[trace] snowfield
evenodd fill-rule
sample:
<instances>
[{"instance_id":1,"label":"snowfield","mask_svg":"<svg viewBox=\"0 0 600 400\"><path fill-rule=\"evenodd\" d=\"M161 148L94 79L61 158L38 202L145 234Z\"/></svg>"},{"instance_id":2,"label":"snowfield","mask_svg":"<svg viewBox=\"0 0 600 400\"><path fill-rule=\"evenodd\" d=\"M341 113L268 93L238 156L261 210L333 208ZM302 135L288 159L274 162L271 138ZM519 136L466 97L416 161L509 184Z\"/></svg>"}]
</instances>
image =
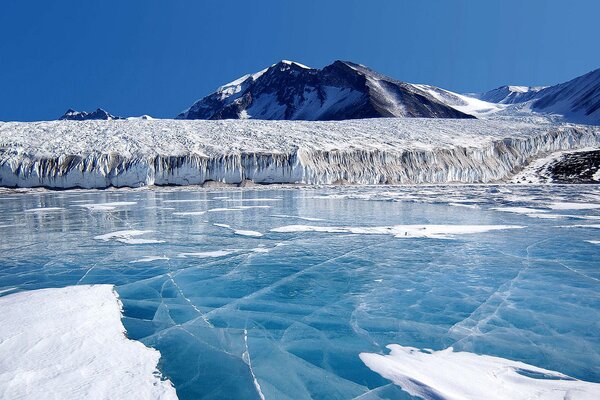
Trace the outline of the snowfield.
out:
<instances>
[{"instance_id":1,"label":"snowfield","mask_svg":"<svg viewBox=\"0 0 600 400\"><path fill-rule=\"evenodd\" d=\"M127 339L121 320L121 306L111 285L84 285L53 289L44 289L17 293L0 298L0 359L0 398L8 399L178 399L170 380L161 380L156 368L161 354L157 350L145 347L142 343Z\"/></svg>"},{"instance_id":2,"label":"snowfield","mask_svg":"<svg viewBox=\"0 0 600 400\"><path fill-rule=\"evenodd\" d=\"M220 121L144 120L20 122L0 123L0 186L9 187L99 188L128 186L201 184L210 181L238 184L247 180L259 183L331 184L337 182L364 184L399 183L491 182L507 180L532 160L556 151L598 146L600 142L600 127L550 123L547 119L534 117L525 119L460 120L450 119L401 119L391 118L326 122L294 121L224 120Z\"/></svg>"}]
</instances>

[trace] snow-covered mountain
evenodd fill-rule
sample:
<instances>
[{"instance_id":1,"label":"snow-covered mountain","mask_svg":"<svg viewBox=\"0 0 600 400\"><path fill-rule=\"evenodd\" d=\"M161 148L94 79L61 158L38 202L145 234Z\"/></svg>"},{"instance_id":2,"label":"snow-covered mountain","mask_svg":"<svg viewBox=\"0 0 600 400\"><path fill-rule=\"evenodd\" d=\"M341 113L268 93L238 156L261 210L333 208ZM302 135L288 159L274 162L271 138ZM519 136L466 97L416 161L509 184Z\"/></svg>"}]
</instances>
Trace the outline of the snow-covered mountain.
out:
<instances>
[{"instance_id":1,"label":"snow-covered mountain","mask_svg":"<svg viewBox=\"0 0 600 400\"><path fill-rule=\"evenodd\" d=\"M383 117L467 118L473 118L473 116L447 104L429 91L414 85L398 81L378 73L364 66L346 61L337 61L321 69L313 69L299 63L284 60L252 75L246 75L220 88L215 92L194 103L190 108L178 115L177 119L254 119L277 120L336 120Z\"/></svg>"},{"instance_id":2,"label":"snow-covered mountain","mask_svg":"<svg viewBox=\"0 0 600 400\"><path fill-rule=\"evenodd\" d=\"M524 86L519 86L505 85L489 91L481 93L468 93L464 95L491 103L504 104L510 104L521 103L530 100L535 97L537 93L546 87L540 86L536 87Z\"/></svg>"},{"instance_id":3,"label":"snow-covered mountain","mask_svg":"<svg viewBox=\"0 0 600 400\"><path fill-rule=\"evenodd\" d=\"M470 97L509 106L503 109L501 115L522 115L530 113L548 115L564 121L596 125L600 125L600 68L564 83L545 87L505 86L484 93L468 94Z\"/></svg>"},{"instance_id":4,"label":"snow-covered mountain","mask_svg":"<svg viewBox=\"0 0 600 400\"><path fill-rule=\"evenodd\" d=\"M115 116L100 108L99 108L94 111L90 112L81 111L77 111L72 109L67 110L58 120L74 120L78 121L91 120L111 120L124 119L121 117Z\"/></svg>"},{"instance_id":5,"label":"snow-covered mountain","mask_svg":"<svg viewBox=\"0 0 600 400\"><path fill-rule=\"evenodd\" d=\"M533 110L547 114L562 115L567 121L600 125L600 68L586 74L564 83L549 87L542 90L535 96L531 105Z\"/></svg>"}]
</instances>

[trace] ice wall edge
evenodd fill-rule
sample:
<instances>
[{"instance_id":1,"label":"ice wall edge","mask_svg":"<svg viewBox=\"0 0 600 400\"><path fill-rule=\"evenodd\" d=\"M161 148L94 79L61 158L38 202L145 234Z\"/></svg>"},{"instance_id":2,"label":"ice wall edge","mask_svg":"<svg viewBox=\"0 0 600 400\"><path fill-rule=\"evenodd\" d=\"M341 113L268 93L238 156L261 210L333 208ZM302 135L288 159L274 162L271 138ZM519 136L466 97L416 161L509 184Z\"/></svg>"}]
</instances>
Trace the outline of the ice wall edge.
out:
<instances>
[{"instance_id":1,"label":"ice wall edge","mask_svg":"<svg viewBox=\"0 0 600 400\"><path fill-rule=\"evenodd\" d=\"M265 152L253 151L207 156L197 154L126 156L117 153L101 154L66 154L54 157L43 157L12 153L8 151L0 152L0 187L90 188L135 187L150 185L198 185L210 181L238 184L248 180L260 184L330 184L340 182L356 184L417 184L454 183L488 183L505 181L534 159L556 151L600 146L600 134L597 130L580 127L567 127L528 137L510 137L492 141L480 147L455 146L428 150L400 148L396 151L353 148L342 150L316 150L299 147L289 152Z\"/></svg>"}]
</instances>

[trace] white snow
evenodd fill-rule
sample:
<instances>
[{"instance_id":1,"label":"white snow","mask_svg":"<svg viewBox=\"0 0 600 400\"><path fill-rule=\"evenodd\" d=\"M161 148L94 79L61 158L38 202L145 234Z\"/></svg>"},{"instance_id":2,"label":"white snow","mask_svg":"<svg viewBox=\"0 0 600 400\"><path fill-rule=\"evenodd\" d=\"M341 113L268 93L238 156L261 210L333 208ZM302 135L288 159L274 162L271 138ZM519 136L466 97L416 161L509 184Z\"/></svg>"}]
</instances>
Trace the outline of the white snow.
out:
<instances>
[{"instance_id":1,"label":"white snow","mask_svg":"<svg viewBox=\"0 0 600 400\"><path fill-rule=\"evenodd\" d=\"M236 229L232 231L235 232L233 233L239 235L244 236L259 237L263 236L263 234L257 231L249 230L240 230Z\"/></svg>"},{"instance_id":2,"label":"white snow","mask_svg":"<svg viewBox=\"0 0 600 400\"><path fill-rule=\"evenodd\" d=\"M600 396L600 384L577 380L566 375L527 364L502 358L465 352L454 352L452 348L439 351L421 350L411 347L406 347L394 344L387 346L391 351L389 355L361 353L360 358L369 368L397 385L410 394L428 400L460 400L475 399L498 400L532 400L536 399L553 400L597 400Z\"/></svg>"},{"instance_id":3,"label":"white snow","mask_svg":"<svg viewBox=\"0 0 600 400\"><path fill-rule=\"evenodd\" d=\"M206 213L206 211L188 211L184 212L173 212L173 215L180 216L197 216L202 215Z\"/></svg>"},{"instance_id":4,"label":"white snow","mask_svg":"<svg viewBox=\"0 0 600 400\"><path fill-rule=\"evenodd\" d=\"M592 203L586 203L564 202L555 202L548 205L548 207L554 210L577 210L596 209L600 209L600 204Z\"/></svg>"},{"instance_id":5,"label":"white snow","mask_svg":"<svg viewBox=\"0 0 600 400\"><path fill-rule=\"evenodd\" d=\"M529 214L546 213L550 212L547 210L539 209L524 207L492 207L491 210L514 213L523 214Z\"/></svg>"},{"instance_id":6,"label":"white snow","mask_svg":"<svg viewBox=\"0 0 600 400\"><path fill-rule=\"evenodd\" d=\"M197 252L193 252L181 253L177 256L183 258L189 257L208 258L214 258L226 256L233 253L237 252L237 250L215 250L217 251Z\"/></svg>"},{"instance_id":7,"label":"white snow","mask_svg":"<svg viewBox=\"0 0 600 400\"><path fill-rule=\"evenodd\" d=\"M132 263L147 263L155 261L164 260L169 260L169 258L165 256L146 256L129 262Z\"/></svg>"},{"instance_id":8,"label":"white snow","mask_svg":"<svg viewBox=\"0 0 600 400\"><path fill-rule=\"evenodd\" d=\"M45 289L16 293L0 298L0 391L0 397L7 399L89 399L93 400L110 399L177 399L176 391L168 380L161 380L156 368L161 354L157 350L145 347L142 343L127 339L121 320L121 306L111 285L95 285L91 286L76 286L54 289Z\"/></svg>"},{"instance_id":9,"label":"white snow","mask_svg":"<svg viewBox=\"0 0 600 400\"><path fill-rule=\"evenodd\" d=\"M362 234L385 235L392 235L397 238L426 238L449 239L456 235L465 234L483 233L496 230L517 229L524 228L523 226L511 225L400 225L376 227L351 227L347 226L343 227L313 226L309 225L289 225L271 229L272 232L284 233L305 232L339 233Z\"/></svg>"},{"instance_id":10,"label":"white snow","mask_svg":"<svg viewBox=\"0 0 600 400\"><path fill-rule=\"evenodd\" d=\"M131 244L145 244L164 243L164 240L149 239L137 238L139 236L149 233L154 232L151 230L122 230L96 236L93 239L105 241L114 240L118 241L122 243Z\"/></svg>"},{"instance_id":11,"label":"white snow","mask_svg":"<svg viewBox=\"0 0 600 400\"><path fill-rule=\"evenodd\" d=\"M562 125L524 119L470 120L401 118L375 119L319 122L315 121L295 121L227 120L223 121L147 120L17 122L0 123L0 186L34 187L39 186L62 188L76 187L93 188L176 184L180 185L199 184L209 181L238 184L246 180L262 183L287 183L328 184L339 181L361 184L404 183L489 182L509 179L514 171L539 156L562 150L600 146L600 127ZM83 206L92 210L109 210L125 205L121 202Z\"/></svg>"},{"instance_id":12,"label":"white snow","mask_svg":"<svg viewBox=\"0 0 600 400\"><path fill-rule=\"evenodd\" d=\"M121 207L135 205L138 203L134 202L109 202L107 203L85 204L79 205L77 206L85 208L91 211L109 211L114 210L118 207Z\"/></svg>"},{"instance_id":13,"label":"white snow","mask_svg":"<svg viewBox=\"0 0 600 400\"><path fill-rule=\"evenodd\" d=\"M24 211L27 213L42 213L55 212L64 210L63 208L59 207L41 207L39 208L28 209Z\"/></svg>"},{"instance_id":14,"label":"white snow","mask_svg":"<svg viewBox=\"0 0 600 400\"><path fill-rule=\"evenodd\" d=\"M478 117L482 117L493 114L506 108L505 105L493 103L448 91L437 87L421 84L411 84L416 88L430 95L441 102L448 105L453 108L464 113Z\"/></svg>"}]
</instances>

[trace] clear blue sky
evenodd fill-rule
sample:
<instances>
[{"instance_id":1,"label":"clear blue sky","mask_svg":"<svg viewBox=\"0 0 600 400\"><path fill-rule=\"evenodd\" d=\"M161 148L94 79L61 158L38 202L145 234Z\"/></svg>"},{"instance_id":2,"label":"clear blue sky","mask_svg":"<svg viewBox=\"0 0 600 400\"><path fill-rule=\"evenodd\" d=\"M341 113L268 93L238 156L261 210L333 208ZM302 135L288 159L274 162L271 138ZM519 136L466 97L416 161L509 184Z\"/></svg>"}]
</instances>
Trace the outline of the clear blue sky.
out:
<instances>
[{"instance_id":1,"label":"clear blue sky","mask_svg":"<svg viewBox=\"0 0 600 400\"><path fill-rule=\"evenodd\" d=\"M257 71L282 59L289 59L320 68L337 59L356 61L400 80L416 83L428 83L459 92L487 90L503 84L541 85L558 83L600 67L600 1L506 0L366 0L296 1L274 0L70 0L4 0L0 6L0 120L34 120L55 119L67 109L91 110L101 106L114 114L125 116L148 114L158 117L171 117L219 86L244 74Z\"/></svg>"}]
</instances>

